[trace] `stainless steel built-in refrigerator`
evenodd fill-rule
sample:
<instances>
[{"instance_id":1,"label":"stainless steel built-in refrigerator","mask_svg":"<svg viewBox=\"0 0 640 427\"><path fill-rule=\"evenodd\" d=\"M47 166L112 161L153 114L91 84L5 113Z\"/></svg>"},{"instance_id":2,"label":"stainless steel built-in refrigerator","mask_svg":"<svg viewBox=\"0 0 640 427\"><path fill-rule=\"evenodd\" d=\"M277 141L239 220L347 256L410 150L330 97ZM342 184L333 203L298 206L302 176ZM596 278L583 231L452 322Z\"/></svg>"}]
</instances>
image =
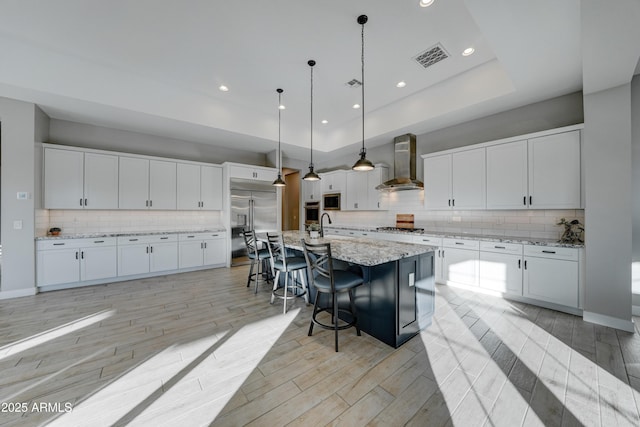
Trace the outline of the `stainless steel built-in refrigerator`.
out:
<instances>
[{"instance_id":1,"label":"stainless steel built-in refrigerator","mask_svg":"<svg viewBox=\"0 0 640 427\"><path fill-rule=\"evenodd\" d=\"M239 265L248 263L245 243L241 231L254 229L257 234L277 231L277 196L276 189L271 184L239 179L232 179L230 183L231 205L232 250L231 259L232 265Z\"/></svg>"}]
</instances>

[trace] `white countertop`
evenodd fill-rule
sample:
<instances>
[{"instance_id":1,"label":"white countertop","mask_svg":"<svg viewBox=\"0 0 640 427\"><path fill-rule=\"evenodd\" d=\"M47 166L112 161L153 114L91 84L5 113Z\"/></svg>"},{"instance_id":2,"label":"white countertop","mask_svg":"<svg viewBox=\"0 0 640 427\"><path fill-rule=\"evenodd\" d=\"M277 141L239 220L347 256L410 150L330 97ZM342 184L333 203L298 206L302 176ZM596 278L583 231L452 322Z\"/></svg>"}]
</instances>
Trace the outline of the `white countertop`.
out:
<instances>
[{"instance_id":1,"label":"white countertop","mask_svg":"<svg viewBox=\"0 0 640 427\"><path fill-rule=\"evenodd\" d=\"M47 236L37 236L34 240L49 240L70 239L87 238L110 237L129 236L152 235L172 234L193 233L222 232L227 230L223 227L213 227L211 228L196 230L173 230L151 231L129 232L107 232L87 233L65 234L63 233L57 236L45 235Z\"/></svg>"}]
</instances>

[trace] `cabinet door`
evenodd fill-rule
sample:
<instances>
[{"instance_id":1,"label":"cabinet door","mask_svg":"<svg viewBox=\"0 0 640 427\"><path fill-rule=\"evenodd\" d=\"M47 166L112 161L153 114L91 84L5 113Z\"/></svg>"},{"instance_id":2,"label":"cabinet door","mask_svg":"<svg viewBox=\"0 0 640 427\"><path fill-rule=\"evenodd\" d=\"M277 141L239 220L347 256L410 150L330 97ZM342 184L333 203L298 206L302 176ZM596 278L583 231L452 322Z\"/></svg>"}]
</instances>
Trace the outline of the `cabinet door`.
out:
<instances>
[{"instance_id":1,"label":"cabinet door","mask_svg":"<svg viewBox=\"0 0 640 427\"><path fill-rule=\"evenodd\" d=\"M525 257L524 284L523 296L527 297L571 307L577 308L579 299L578 280L578 262L543 258L529 257Z\"/></svg>"},{"instance_id":2,"label":"cabinet door","mask_svg":"<svg viewBox=\"0 0 640 427\"><path fill-rule=\"evenodd\" d=\"M92 209L118 209L118 157L114 155L108 155L92 153L84 153L84 201L85 208Z\"/></svg>"},{"instance_id":3,"label":"cabinet door","mask_svg":"<svg viewBox=\"0 0 640 427\"><path fill-rule=\"evenodd\" d=\"M79 269L79 249L61 249L57 250L38 251L37 270L38 274L37 281L39 286L53 285L57 284L78 282L80 280Z\"/></svg>"},{"instance_id":4,"label":"cabinet door","mask_svg":"<svg viewBox=\"0 0 640 427\"><path fill-rule=\"evenodd\" d=\"M518 255L506 254L480 251L479 282L479 287L507 294L522 295L522 257Z\"/></svg>"},{"instance_id":5,"label":"cabinet door","mask_svg":"<svg viewBox=\"0 0 640 427\"><path fill-rule=\"evenodd\" d=\"M452 169L452 160L451 155L441 155L443 156L430 157L424 159L424 208L428 210L436 210L451 209L451 191Z\"/></svg>"},{"instance_id":6,"label":"cabinet door","mask_svg":"<svg viewBox=\"0 0 640 427\"><path fill-rule=\"evenodd\" d=\"M130 245L126 245L118 246L118 276L122 276L149 273L149 246L146 244L132 244Z\"/></svg>"},{"instance_id":7,"label":"cabinet door","mask_svg":"<svg viewBox=\"0 0 640 427\"><path fill-rule=\"evenodd\" d=\"M200 209L201 196L201 175L200 166L189 164L177 163L177 210L196 210Z\"/></svg>"},{"instance_id":8,"label":"cabinet door","mask_svg":"<svg viewBox=\"0 0 640 427\"><path fill-rule=\"evenodd\" d=\"M443 248L444 255L443 262L443 272L445 283L461 284L469 286L478 286L478 274L479 252L471 250L448 248Z\"/></svg>"},{"instance_id":9,"label":"cabinet door","mask_svg":"<svg viewBox=\"0 0 640 427\"><path fill-rule=\"evenodd\" d=\"M530 139L528 145L529 185L530 208L541 209L553 209L580 208L580 181L581 177L580 164L580 131L574 131Z\"/></svg>"},{"instance_id":10,"label":"cabinet door","mask_svg":"<svg viewBox=\"0 0 640 427\"><path fill-rule=\"evenodd\" d=\"M117 276L117 250L116 246L98 246L96 247L82 248L80 251L80 280L92 280L108 278Z\"/></svg>"},{"instance_id":11,"label":"cabinet door","mask_svg":"<svg viewBox=\"0 0 640 427\"><path fill-rule=\"evenodd\" d=\"M222 210L223 202L222 192L223 180L223 173L222 168L211 166L201 166L201 202L202 200L201 208L205 210Z\"/></svg>"},{"instance_id":12,"label":"cabinet door","mask_svg":"<svg viewBox=\"0 0 640 427\"><path fill-rule=\"evenodd\" d=\"M368 200L367 202L369 210L383 210L387 208L383 202L384 198L381 197L381 192L375 187L388 180L388 168L384 167L376 167L375 169L367 174L368 181L367 184Z\"/></svg>"},{"instance_id":13,"label":"cabinet door","mask_svg":"<svg viewBox=\"0 0 640 427\"><path fill-rule=\"evenodd\" d=\"M176 163L172 162L151 160L149 164L149 208L157 210L175 210L177 205L176 202L177 193L176 182Z\"/></svg>"},{"instance_id":14,"label":"cabinet door","mask_svg":"<svg viewBox=\"0 0 640 427\"><path fill-rule=\"evenodd\" d=\"M418 257L412 257L408 259L400 259L398 262L398 273L397 284L398 288L397 317L397 335L412 334L419 331L418 316L416 305L416 281L419 275L418 266Z\"/></svg>"},{"instance_id":15,"label":"cabinet door","mask_svg":"<svg viewBox=\"0 0 640 427\"><path fill-rule=\"evenodd\" d=\"M150 244L150 249L149 266L150 272L166 271L171 270L176 270L178 267L178 246L177 242L170 242L166 243L156 243Z\"/></svg>"},{"instance_id":16,"label":"cabinet door","mask_svg":"<svg viewBox=\"0 0 640 427\"><path fill-rule=\"evenodd\" d=\"M528 205L527 141L523 140L489 147L486 148L487 204L487 209L526 209Z\"/></svg>"},{"instance_id":17,"label":"cabinet door","mask_svg":"<svg viewBox=\"0 0 640 427\"><path fill-rule=\"evenodd\" d=\"M303 197L304 202L312 201L320 201L320 189L322 181L309 181L301 180Z\"/></svg>"},{"instance_id":18,"label":"cabinet door","mask_svg":"<svg viewBox=\"0 0 640 427\"><path fill-rule=\"evenodd\" d=\"M206 265L216 265L225 263L226 259L226 246L224 238L216 238L204 240L203 245L204 243L203 264Z\"/></svg>"},{"instance_id":19,"label":"cabinet door","mask_svg":"<svg viewBox=\"0 0 640 427\"><path fill-rule=\"evenodd\" d=\"M84 200L83 185L84 153L75 151L45 148L44 153L44 208L49 209L82 209Z\"/></svg>"},{"instance_id":20,"label":"cabinet door","mask_svg":"<svg viewBox=\"0 0 640 427\"><path fill-rule=\"evenodd\" d=\"M201 266L203 265L203 249L204 245L202 240L196 240L194 241L187 241L179 243L179 269Z\"/></svg>"},{"instance_id":21,"label":"cabinet door","mask_svg":"<svg viewBox=\"0 0 640 427\"><path fill-rule=\"evenodd\" d=\"M346 173L346 181L345 204L340 208L343 210L365 210L367 207L367 197L368 193L367 188L368 172L351 171Z\"/></svg>"},{"instance_id":22,"label":"cabinet door","mask_svg":"<svg viewBox=\"0 0 640 427\"><path fill-rule=\"evenodd\" d=\"M119 161L119 209L148 209L149 199L149 160L137 158L125 157L120 156Z\"/></svg>"},{"instance_id":23,"label":"cabinet door","mask_svg":"<svg viewBox=\"0 0 640 427\"><path fill-rule=\"evenodd\" d=\"M451 204L453 209L484 209L486 205L486 177L485 170L486 164L484 147L476 149L459 152L452 154L452 200Z\"/></svg>"}]
</instances>

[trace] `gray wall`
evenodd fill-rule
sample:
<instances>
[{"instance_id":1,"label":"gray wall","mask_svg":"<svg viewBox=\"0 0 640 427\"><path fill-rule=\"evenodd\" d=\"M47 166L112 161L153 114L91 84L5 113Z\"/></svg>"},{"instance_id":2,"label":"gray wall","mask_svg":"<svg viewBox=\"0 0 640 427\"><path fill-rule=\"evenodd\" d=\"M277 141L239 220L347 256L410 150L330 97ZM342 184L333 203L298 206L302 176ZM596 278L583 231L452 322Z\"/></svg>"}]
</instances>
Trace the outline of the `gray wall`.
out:
<instances>
[{"instance_id":1,"label":"gray wall","mask_svg":"<svg viewBox=\"0 0 640 427\"><path fill-rule=\"evenodd\" d=\"M68 121L51 119L48 142L81 147L116 151L135 154L147 155L213 163L222 163L226 161L264 166L268 165L264 154L219 147L140 133Z\"/></svg>"},{"instance_id":2,"label":"gray wall","mask_svg":"<svg viewBox=\"0 0 640 427\"><path fill-rule=\"evenodd\" d=\"M40 113L37 114L34 104L4 98L0 98L1 145L2 155L1 180L2 184L0 222L2 241L3 262L2 279L0 286L0 298L19 296L35 293L35 247L34 242L35 230L34 196L35 188L35 151L36 127L38 131L38 137L42 137L46 122ZM28 192L32 197L25 200L17 200L17 192ZM22 221L22 229L14 229L13 221Z\"/></svg>"},{"instance_id":3,"label":"gray wall","mask_svg":"<svg viewBox=\"0 0 640 427\"><path fill-rule=\"evenodd\" d=\"M632 262L640 262L640 75L636 75L631 82L631 109L632 131L632 195L631 199L632 203L632 229L633 233L632 252ZM640 307L640 294L632 294L632 302L634 306Z\"/></svg>"}]
</instances>

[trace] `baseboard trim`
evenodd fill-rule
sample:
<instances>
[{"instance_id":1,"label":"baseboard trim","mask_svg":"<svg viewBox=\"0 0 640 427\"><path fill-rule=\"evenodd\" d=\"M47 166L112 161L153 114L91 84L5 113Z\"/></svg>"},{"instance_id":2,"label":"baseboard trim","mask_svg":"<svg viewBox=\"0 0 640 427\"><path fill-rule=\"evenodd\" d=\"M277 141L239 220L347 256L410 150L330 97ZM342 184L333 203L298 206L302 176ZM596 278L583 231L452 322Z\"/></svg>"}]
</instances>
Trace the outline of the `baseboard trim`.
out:
<instances>
[{"instance_id":1,"label":"baseboard trim","mask_svg":"<svg viewBox=\"0 0 640 427\"><path fill-rule=\"evenodd\" d=\"M17 290L7 291L0 291L0 300L31 296L35 295L37 293L37 289L35 287L33 288L21 289Z\"/></svg>"},{"instance_id":2,"label":"baseboard trim","mask_svg":"<svg viewBox=\"0 0 640 427\"><path fill-rule=\"evenodd\" d=\"M584 311L583 314L583 320L588 322L597 324L632 333L635 332L634 324L633 320L625 320L592 312Z\"/></svg>"}]
</instances>

